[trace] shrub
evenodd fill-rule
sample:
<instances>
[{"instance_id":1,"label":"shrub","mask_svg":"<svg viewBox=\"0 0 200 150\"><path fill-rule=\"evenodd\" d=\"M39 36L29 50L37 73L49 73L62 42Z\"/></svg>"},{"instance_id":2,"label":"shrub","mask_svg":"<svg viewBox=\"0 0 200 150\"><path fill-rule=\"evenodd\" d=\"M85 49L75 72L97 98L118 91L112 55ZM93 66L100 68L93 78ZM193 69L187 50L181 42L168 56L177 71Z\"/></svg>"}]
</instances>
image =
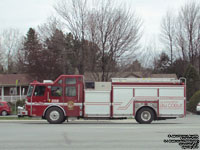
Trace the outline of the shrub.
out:
<instances>
[{"instance_id":1,"label":"shrub","mask_svg":"<svg viewBox=\"0 0 200 150\"><path fill-rule=\"evenodd\" d=\"M200 101L200 90L198 91L193 95L189 101L189 103L187 105L187 109L188 111L196 113L196 107L197 105Z\"/></svg>"},{"instance_id":2,"label":"shrub","mask_svg":"<svg viewBox=\"0 0 200 150\"><path fill-rule=\"evenodd\" d=\"M8 102L8 103L11 108L11 114L16 114L15 109L15 103L11 102Z\"/></svg>"},{"instance_id":3,"label":"shrub","mask_svg":"<svg viewBox=\"0 0 200 150\"><path fill-rule=\"evenodd\" d=\"M20 106L24 106L25 104L25 100L17 100L15 104L15 102L8 102L11 108L12 114L17 114L17 107Z\"/></svg>"},{"instance_id":4,"label":"shrub","mask_svg":"<svg viewBox=\"0 0 200 150\"><path fill-rule=\"evenodd\" d=\"M21 107L25 105L25 100L17 100L16 105L17 106L21 106Z\"/></svg>"}]
</instances>

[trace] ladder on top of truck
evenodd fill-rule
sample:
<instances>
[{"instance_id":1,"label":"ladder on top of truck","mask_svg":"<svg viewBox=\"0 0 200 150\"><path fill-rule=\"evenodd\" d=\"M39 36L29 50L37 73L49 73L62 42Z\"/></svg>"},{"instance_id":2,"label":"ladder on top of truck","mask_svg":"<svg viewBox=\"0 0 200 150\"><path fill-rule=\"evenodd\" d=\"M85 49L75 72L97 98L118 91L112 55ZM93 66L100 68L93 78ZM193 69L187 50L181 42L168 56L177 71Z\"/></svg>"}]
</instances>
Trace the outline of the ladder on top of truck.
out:
<instances>
[{"instance_id":1,"label":"ladder on top of truck","mask_svg":"<svg viewBox=\"0 0 200 150\"><path fill-rule=\"evenodd\" d=\"M186 81L186 79L182 77L183 78L178 79L172 78L112 78L112 82L115 83L119 82L126 83L183 83L181 82L185 83Z\"/></svg>"}]
</instances>

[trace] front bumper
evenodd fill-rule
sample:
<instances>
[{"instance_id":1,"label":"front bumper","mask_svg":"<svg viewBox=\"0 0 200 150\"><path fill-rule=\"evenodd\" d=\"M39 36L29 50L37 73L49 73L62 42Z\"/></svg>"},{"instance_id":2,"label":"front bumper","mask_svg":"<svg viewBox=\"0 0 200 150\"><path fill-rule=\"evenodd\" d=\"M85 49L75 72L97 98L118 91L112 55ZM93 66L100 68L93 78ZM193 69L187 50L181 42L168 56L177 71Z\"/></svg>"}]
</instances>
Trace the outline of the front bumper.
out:
<instances>
[{"instance_id":1,"label":"front bumper","mask_svg":"<svg viewBox=\"0 0 200 150\"><path fill-rule=\"evenodd\" d=\"M28 116L26 115L28 115L28 111L26 111L24 107L17 106L19 107L17 108L18 112L17 115L18 113L18 117Z\"/></svg>"},{"instance_id":2,"label":"front bumper","mask_svg":"<svg viewBox=\"0 0 200 150\"><path fill-rule=\"evenodd\" d=\"M200 112L200 106L198 105L197 104L196 111L199 112Z\"/></svg>"}]
</instances>

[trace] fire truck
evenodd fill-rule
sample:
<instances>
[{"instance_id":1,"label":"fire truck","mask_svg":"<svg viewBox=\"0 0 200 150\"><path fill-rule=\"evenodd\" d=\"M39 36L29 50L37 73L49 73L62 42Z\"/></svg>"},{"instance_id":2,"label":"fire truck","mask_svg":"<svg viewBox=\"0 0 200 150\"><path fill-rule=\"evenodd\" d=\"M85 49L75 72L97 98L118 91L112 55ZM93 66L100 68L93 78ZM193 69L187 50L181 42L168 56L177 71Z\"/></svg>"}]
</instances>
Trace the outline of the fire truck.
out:
<instances>
[{"instance_id":1,"label":"fire truck","mask_svg":"<svg viewBox=\"0 0 200 150\"><path fill-rule=\"evenodd\" d=\"M128 119L134 118L139 124L148 124L155 120L174 119L178 117L184 117L186 114L186 82L184 78L179 79L167 78L112 78L111 82L98 82L90 83L84 82L84 75L61 75L54 81L46 80L42 83L35 81L30 83L27 95L27 99L24 107L18 107L18 117L27 116L33 117L36 116L45 119L52 124L59 124L71 118L82 119Z\"/></svg>"}]
</instances>

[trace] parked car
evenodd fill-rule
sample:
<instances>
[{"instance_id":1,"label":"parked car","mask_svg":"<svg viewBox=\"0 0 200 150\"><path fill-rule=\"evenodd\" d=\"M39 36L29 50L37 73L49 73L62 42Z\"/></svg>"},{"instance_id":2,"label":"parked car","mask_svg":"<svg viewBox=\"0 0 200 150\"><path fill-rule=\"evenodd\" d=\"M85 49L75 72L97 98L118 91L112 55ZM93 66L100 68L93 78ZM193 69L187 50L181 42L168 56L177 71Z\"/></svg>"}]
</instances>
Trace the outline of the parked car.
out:
<instances>
[{"instance_id":1,"label":"parked car","mask_svg":"<svg viewBox=\"0 0 200 150\"><path fill-rule=\"evenodd\" d=\"M199 115L200 113L200 102L199 102L196 107L196 111Z\"/></svg>"},{"instance_id":2,"label":"parked car","mask_svg":"<svg viewBox=\"0 0 200 150\"><path fill-rule=\"evenodd\" d=\"M8 103L6 102L0 102L0 115L5 116L11 114L11 109Z\"/></svg>"}]
</instances>

